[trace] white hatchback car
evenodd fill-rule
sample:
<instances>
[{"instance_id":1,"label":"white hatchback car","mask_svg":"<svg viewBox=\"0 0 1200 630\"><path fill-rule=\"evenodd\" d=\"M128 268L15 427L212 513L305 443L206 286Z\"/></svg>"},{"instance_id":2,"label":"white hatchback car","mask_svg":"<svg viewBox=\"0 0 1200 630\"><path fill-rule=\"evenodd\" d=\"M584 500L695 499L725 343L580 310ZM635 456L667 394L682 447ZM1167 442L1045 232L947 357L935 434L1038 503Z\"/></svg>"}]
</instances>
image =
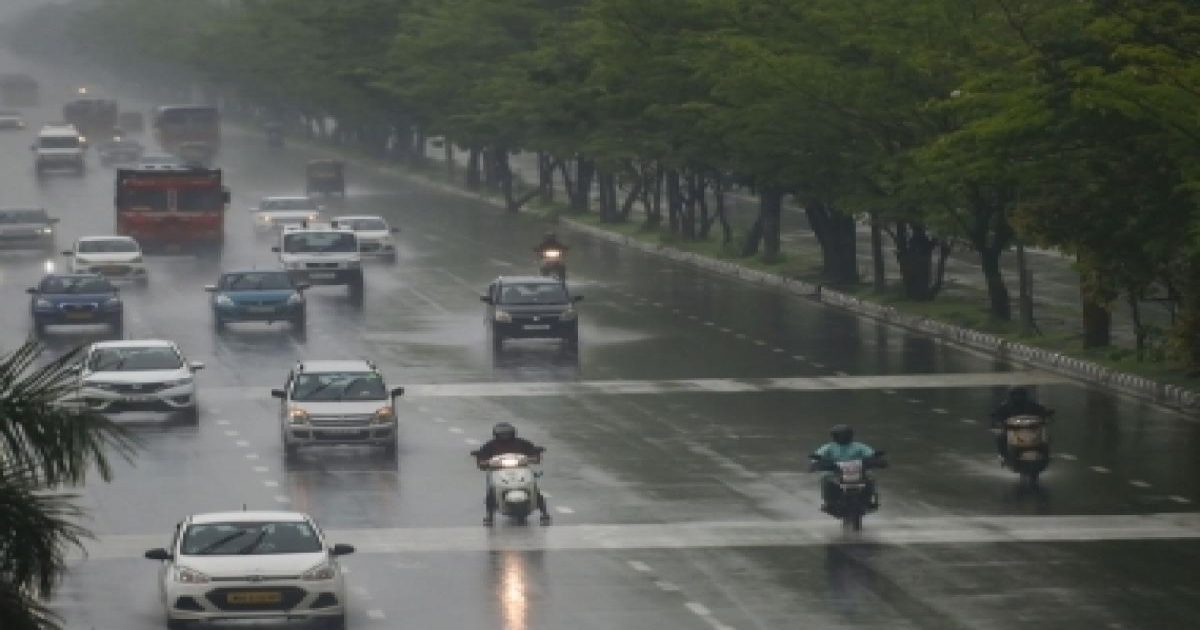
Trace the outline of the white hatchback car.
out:
<instances>
[{"instance_id":1,"label":"white hatchback car","mask_svg":"<svg viewBox=\"0 0 1200 630\"><path fill-rule=\"evenodd\" d=\"M336 216L331 222L335 227L348 227L354 232L359 241L359 250L363 257L370 257L381 258L394 263L397 257L396 246L392 235L399 232L398 228L390 227L386 220L379 216L369 215Z\"/></svg>"},{"instance_id":2,"label":"white hatchback car","mask_svg":"<svg viewBox=\"0 0 1200 630\"><path fill-rule=\"evenodd\" d=\"M174 342L163 340L120 340L93 343L86 351L80 373L81 380L79 397L86 407L101 413L113 413L125 411L154 411L180 413L190 422L198 421L199 412L194 372L204 367L203 363L187 361Z\"/></svg>"},{"instance_id":3,"label":"white hatchback car","mask_svg":"<svg viewBox=\"0 0 1200 630\"><path fill-rule=\"evenodd\" d=\"M132 280L144 285L149 282L141 248L137 241L129 236L112 236L88 236L77 239L72 250L62 251L63 255L71 258L69 266L71 273L95 273L100 274L111 280Z\"/></svg>"},{"instance_id":4,"label":"white hatchback car","mask_svg":"<svg viewBox=\"0 0 1200 630\"><path fill-rule=\"evenodd\" d=\"M191 515L178 524L169 547L148 550L145 558L162 561L159 582L168 628L176 629L191 621L297 619L315 620L332 630L345 629L346 589L338 557L355 551L352 546L342 544L328 545L321 530L309 515L296 512L268 511L242 511Z\"/></svg>"}]
</instances>

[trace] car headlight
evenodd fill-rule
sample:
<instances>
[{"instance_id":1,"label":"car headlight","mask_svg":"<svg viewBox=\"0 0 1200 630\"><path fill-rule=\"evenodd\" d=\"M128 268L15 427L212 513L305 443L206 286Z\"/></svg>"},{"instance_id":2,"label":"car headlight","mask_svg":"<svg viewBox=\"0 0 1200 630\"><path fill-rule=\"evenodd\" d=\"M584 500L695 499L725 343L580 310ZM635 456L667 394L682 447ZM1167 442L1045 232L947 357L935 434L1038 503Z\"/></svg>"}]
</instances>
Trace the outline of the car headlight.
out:
<instances>
[{"instance_id":1,"label":"car headlight","mask_svg":"<svg viewBox=\"0 0 1200 630\"><path fill-rule=\"evenodd\" d=\"M47 235L49 235L53 233L53 228L47 227L43 227L38 230L40 234Z\"/></svg>"},{"instance_id":2,"label":"car headlight","mask_svg":"<svg viewBox=\"0 0 1200 630\"><path fill-rule=\"evenodd\" d=\"M394 409L390 406L385 406L376 410L371 420L373 424L387 424L392 422L394 418Z\"/></svg>"},{"instance_id":3,"label":"car headlight","mask_svg":"<svg viewBox=\"0 0 1200 630\"><path fill-rule=\"evenodd\" d=\"M122 307L122 301L117 297L111 297L106 300L103 306L107 309L116 309Z\"/></svg>"},{"instance_id":4,"label":"car headlight","mask_svg":"<svg viewBox=\"0 0 1200 630\"><path fill-rule=\"evenodd\" d=\"M234 303L231 298L224 294L218 294L215 298L215 303L219 306L229 307L233 307Z\"/></svg>"},{"instance_id":5,"label":"car headlight","mask_svg":"<svg viewBox=\"0 0 1200 630\"><path fill-rule=\"evenodd\" d=\"M574 321L577 317L577 311L572 308L568 308L560 314L560 319L563 321Z\"/></svg>"},{"instance_id":6,"label":"car headlight","mask_svg":"<svg viewBox=\"0 0 1200 630\"><path fill-rule=\"evenodd\" d=\"M502 323L508 323L512 321L512 317L508 312L501 310L497 309L494 313L494 321Z\"/></svg>"},{"instance_id":7,"label":"car headlight","mask_svg":"<svg viewBox=\"0 0 1200 630\"><path fill-rule=\"evenodd\" d=\"M210 580L206 574L191 568L182 566L177 566L174 570L174 578L176 582L187 584L199 584L208 583Z\"/></svg>"},{"instance_id":8,"label":"car headlight","mask_svg":"<svg viewBox=\"0 0 1200 630\"><path fill-rule=\"evenodd\" d=\"M50 301L44 298L37 298L35 301L35 309L52 309L53 305Z\"/></svg>"},{"instance_id":9,"label":"car headlight","mask_svg":"<svg viewBox=\"0 0 1200 630\"><path fill-rule=\"evenodd\" d=\"M320 218L319 214L313 213L312 213L308 215L307 219L310 221L316 221Z\"/></svg>"},{"instance_id":10,"label":"car headlight","mask_svg":"<svg viewBox=\"0 0 1200 630\"><path fill-rule=\"evenodd\" d=\"M272 223L273 219L270 215L262 214L258 216L259 221L263 223Z\"/></svg>"},{"instance_id":11,"label":"car headlight","mask_svg":"<svg viewBox=\"0 0 1200 630\"><path fill-rule=\"evenodd\" d=\"M303 424L307 422L309 415L307 411L298 407L290 407L288 414L290 423L295 424Z\"/></svg>"},{"instance_id":12,"label":"car headlight","mask_svg":"<svg viewBox=\"0 0 1200 630\"><path fill-rule=\"evenodd\" d=\"M305 571L301 576L303 580L317 581L318 580L331 580L336 576L336 572L332 564L328 562L323 562Z\"/></svg>"},{"instance_id":13,"label":"car headlight","mask_svg":"<svg viewBox=\"0 0 1200 630\"><path fill-rule=\"evenodd\" d=\"M303 296L299 293L294 293L287 298L287 305L299 305L304 304L305 301Z\"/></svg>"},{"instance_id":14,"label":"car headlight","mask_svg":"<svg viewBox=\"0 0 1200 630\"><path fill-rule=\"evenodd\" d=\"M179 386L188 385L193 382L193 377L189 376L167 381L163 383L164 386L169 387L175 387Z\"/></svg>"}]
</instances>

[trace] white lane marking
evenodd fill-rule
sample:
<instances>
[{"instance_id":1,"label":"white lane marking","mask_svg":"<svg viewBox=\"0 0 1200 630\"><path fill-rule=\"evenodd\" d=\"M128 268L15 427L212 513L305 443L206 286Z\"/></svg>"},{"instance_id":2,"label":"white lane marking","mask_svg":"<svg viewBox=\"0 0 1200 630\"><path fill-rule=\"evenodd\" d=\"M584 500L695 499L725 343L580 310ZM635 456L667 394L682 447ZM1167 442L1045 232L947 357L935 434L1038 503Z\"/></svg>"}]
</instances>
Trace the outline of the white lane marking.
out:
<instances>
[{"instance_id":1,"label":"white lane marking","mask_svg":"<svg viewBox=\"0 0 1200 630\"><path fill-rule=\"evenodd\" d=\"M480 445L482 444L480 440L473 438L467 438L463 440L466 444L474 446Z\"/></svg>"},{"instance_id":2,"label":"white lane marking","mask_svg":"<svg viewBox=\"0 0 1200 630\"><path fill-rule=\"evenodd\" d=\"M356 586L351 589L359 599L365 600L369 600L373 599L372 595L368 589L364 587L360 586ZM346 574L349 572L343 567L343 573Z\"/></svg>"},{"instance_id":3,"label":"white lane marking","mask_svg":"<svg viewBox=\"0 0 1200 630\"><path fill-rule=\"evenodd\" d=\"M785 348L776 347L771 350L775 353L779 353L781 354L786 352Z\"/></svg>"},{"instance_id":4,"label":"white lane marking","mask_svg":"<svg viewBox=\"0 0 1200 630\"><path fill-rule=\"evenodd\" d=\"M436 423L444 423L448 421L444 418L436 417L432 420Z\"/></svg>"},{"instance_id":5,"label":"white lane marking","mask_svg":"<svg viewBox=\"0 0 1200 630\"><path fill-rule=\"evenodd\" d=\"M932 408L932 412L936 414L942 415L946 415L950 412L949 411L943 408Z\"/></svg>"},{"instance_id":6,"label":"white lane marking","mask_svg":"<svg viewBox=\"0 0 1200 630\"><path fill-rule=\"evenodd\" d=\"M641 561L631 560L626 562L630 567L636 571L644 573L648 573L652 571L652 568L647 564Z\"/></svg>"},{"instance_id":7,"label":"white lane marking","mask_svg":"<svg viewBox=\"0 0 1200 630\"><path fill-rule=\"evenodd\" d=\"M740 339L746 339L747 335L743 333L736 333L735 336L736 337Z\"/></svg>"},{"instance_id":8,"label":"white lane marking","mask_svg":"<svg viewBox=\"0 0 1200 630\"><path fill-rule=\"evenodd\" d=\"M248 460L255 460L259 459L259 455L256 453L247 453L244 457Z\"/></svg>"},{"instance_id":9,"label":"white lane marking","mask_svg":"<svg viewBox=\"0 0 1200 630\"><path fill-rule=\"evenodd\" d=\"M514 265L507 261L502 260L493 258L490 258L489 261L491 264L503 267L511 267Z\"/></svg>"},{"instance_id":10,"label":"white lane marking","mask_svg":"<svg viewBox=\"0 0 1200 630\"><path fill-rule=\"evenodd\" d=\"M754 344L760 346L765 346L767 345L765 341L757 339L753 341Z\"/></svg>"},{"instance_id":11,"label":"white lane marking","mask_svg":"<svg viewBox=\"0 0 1200 630\"><path fill-rule=\"evenodd\" d=\"M452 426L448 428L449 432L457 434L461 434L465 432L464 431L463 429L455 426Z\"/></svg>"},{"instance_id":12,"label":"white lane marking","mask_svg":"<svg viewBox=\"0 0 1200 630\"><path fill-rule=\"evenodd\" d=\"M575 512L572 508L565 506L556 506L555 509L558 512L564 514L572 514Z\"/></svg>"},{"instance_id":13,"label":"white lane marking","mask_svg":"<svg viewBox=\"0 0 1200 630\"><path fill-rule=\"evenodd\" d=\"M825 367L825 364L813 361L815 362L810 363L815 367L820 369Z\"/></svg>"},{"instance_id":14,"label":"white lane marking","mask_svg":"<svg viewBox=\"0 0 1200 630\"><path fill-rule=\"evenodd\" d=\"M673 583L666 581L658 580L654 582L656 587L663 591L668 592L678 592L682 589L677 585Z\"/></svg>"},{"instance_id":15,"label":"white lane marking","mask_svg":"<svg viewBox=\"0 0 1200 630\"><path fill-rule=\"evenodd\" d=\"M964 423L965 424L977 424L977 420L971 418L967 418L963 417L965 418L960 418L960 422Z\"/></svg>"},{"instance_id":16,"label":"white lane marking","mask_svg":"<svg viewBox=\"0 0 1200 630\"><path fill-rule=\"evenodd\" d=\"M275 495L274 498L275 501L281 504L286 504L291 502L290 498L284 495Z\"/></svg>"},{"instance_id":17,"label":"white lane marking","mask_svg":"<svg viewBox=\"0 0 1200 630\"><path fill-rule=\"evenodd\" d=\"M701 603L689 601L684 603L685 607L698 616L704 617L708 617L712 615L711 611Z\"/></svg>"},{"instance_id":18,"label":"white lane marking","mask_svg":"<svg viewBox=\"0 0 1200 630\"><path fill-rule=\"evenodd\" d=\"M225 433L224 434L229 437L236 437L240 435L239 431L235 430L227 430L223 432Z\"/></svg>"},{"instance_id":19,"label":"white lane marking","mask_svg":"<svg viewBox=\"0 0 1200 630\"><path fill-rule=\"evenodd\" d=\"M244 448L251 446L249 442L245 440L238 440L235 442L236 446Z\"/></svg>"},{"instance_id":20,"label":"white lane marking","mask_svg":"<svg viewBox=\"0 0 1200 630\"><path fill-rule=\"evenodd\" d=\"M909 398L905 401L911 404L921 404L923 401L919 399L913 398Z\"/></svg>"},{"instance_id":21,"label":"white lane marking","mask_svg":"<svg viewBox=\"0 0 1200 630\"><path fill-rule=\"evenodd\" d=\"M269 472L269 467L265 466L254 466L253 469L256 473L264 473Z\"/></svg>"},{"instance_id":22,"label":"white lane marking","mask_svg":"<svg viewBox=\"0 0 1200 630\"><path fill-rule=\"evenodd\" d=\"M715 326L715 323L711 321L707 321L703 322L705 326Z\"/></svg>"},{"instance_id":23,"label":"white lane marking","mask_svg":"<svg viewBox=\"0 0 1200 630\"><path fill-rule=\"evenodd\" d=\"M1168 498L1172 501L1179 504L1184 505L1191 504L1192 502L1191 500L1185 497L1177 495L1170 495Z\"/></svg>"},{"instance_id":24,"label":"white lane marking","mask_svg":"<svg viewBox=\"0 0 1200 630\"><path fill-rule=\"evenodd\" d=\"M1128 482L1131 486L1144 489L1151 488L1152 486L1150 483L1140 480L1135 479Z\"/></svg>"},{"instance_id":25,"label":"white lane marking","mask_svg":"<svg viewBox=\"0 0 1200 630\"><path fill-rule=\"evenodd\" d=\"M846 544L905 545L987 544L1021 542L1040 542L1150 540L1200 540L1200 513L1185 512L1140 515L1002 516L873 519L874 525L859 536L845 537L839 525L828 518L793 521L693 522L612 525L608 524L555 526L553 536L532 537L522 528L487 530L476 526L413 528L392 528L327 531L328 538L354 541L358 553L404 553L514 550L527 551L722 548L745 547L817 547ZM161 544L161 531L147 534L102 535L85 543L89 560L142 558L143 550ZM70 551L71 559L83 559L79 550Z\"/></svg>"},{"instance_id":26,"label":"white lane marking","mask_svg":"<svg viewBox=\"0 0 1200 630\"><path fill-rule=\"evenodd\" d=\"M691 314L689 316L688 314L688 319L693 320L698 320L699 318L697 315Z\"/></svg>"},{"instance_id":27,"label":"white lane marking","mask_svg":"<svg viewBox=\"0 0 1200 630\"><path fill-rule=\"evenodd\" d=\"M889 395L895 395L899 393L896 390L892 389L885 389L884 388L883 393Z\"/></svg>"},{"instance_id":28,"label":"white lane marking","mask_svg":"<svg viewBox=\"0 0 1200 630\"><path fill-rule=\"evenodd\" d=\"M231 424L229 420L227 420L221 419L223 420L218 420L217 419L216 424L222 426L227 426Z\"/></svg>"},{"instance_id":29,"label":"white lane marking","mask_svg":"<svg viewBox=\"0 0 1200 630\"><path fill-rule=\"evenodd\" d=\"M1103 466L1095 465L1088 467L1093 471L1102 474L1107 474L1111 473L1111 470Z\"/></svg>"},{"instance_id":30,"label":"white lane marking","mask_svg":"<svg viewBox=\"0 0 1200 630\"><path fill-rule=\"evenodd\" d=\"M1062 453L1058 453L1054 456L1067 461L1077 461L1078 457L1070 453L1063 452Z\"/></svg>"},{"instance_id":31,"label":"white lane marking","mask_svg":"<svg viewBox=\"0 0 1200 630\"><path fill-rule=\"evenodd\" d=\"M377 620L382 620L386 618L386 617L383 611L378 609L372 609L367 611L367 616L372 619Z\"/></svg>"},{"instance_id":32,"label":"white lane marking","mask_svg":"<svg viewBox=\"0 0 1200 630\"><path fill-rule=\"evenodd\" d=\"M660 302L653 302L653 306L661 308L664 307L664 304Z\"/></svg>"},{"instance_id":33,"label":"white lane marking","mask_svg":"<svg viewBox=\"0 0 1200 630\"><path fill-rule=\"evenodd\" d=\"M719 329L721 332L728 333L732 332L731 329L724 327L720 327Z\"/></svg>"},{"instance_id":34,"label":"white lane marking","mask_svg":"<svg viewBox=\"0 0 1200 630\"><path fill-rule=\"evenodd\" d=\"M264 480L263 483L264 487L273 488L279 487L279 482L274 480Z\"/></svg>"},{"instance_id":35,"label":"white lane marking","mask_svg":"<svg viewBox=\"0 0 1200 630\"><path fill-rule=\"evenodd\" d=\"M444 315L450 314L450 310L446 308L422 292L410 286L407 286L408 291L415 295L440 313Z\"/></svg>"},{"instance_id":36,"label":"white lane marking","mask_svg":"<svg viewBox=\"0 0 1200 630\"><path fill-rule=\"evenodd\" d=\"M792 357L791 358L797 361L805 361L807 358L803 355L792 355Z\"/></svg>"}]
</instances>

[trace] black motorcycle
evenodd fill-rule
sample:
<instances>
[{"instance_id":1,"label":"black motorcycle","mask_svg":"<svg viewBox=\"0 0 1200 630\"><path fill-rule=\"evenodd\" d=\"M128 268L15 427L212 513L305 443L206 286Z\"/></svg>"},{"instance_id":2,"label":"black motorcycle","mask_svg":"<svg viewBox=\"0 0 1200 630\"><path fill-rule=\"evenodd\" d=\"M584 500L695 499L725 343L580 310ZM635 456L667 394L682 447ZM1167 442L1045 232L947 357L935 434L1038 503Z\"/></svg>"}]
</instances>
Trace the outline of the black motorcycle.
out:
<instances>
[{"instance_id":1,"label":"black motorcycle","mask_svg":"<svg viewBox=\"0 0 1200 630\"><path fill-rule=\"evenodd\" d=\"M1005 450L1002 460L1003 466L1019 474L1023 484L1027 486L1035 486L1041 473L1048 467L1050 460L1050 440L1049 427L1051 413L1044 416L1038 415L1015 415L1005 419L1000 425L1004 435Z\"/></svg>"},{"instance_id":2,"label":"black motorcycle","mask_svg":"<svg viewBox=\"0 0 1200 630\"><path fill-rule=\"evenodd\" d=\"M878 508L874 490L874 481L869 470L888 467L882 451L877 451L871 458L836 462L825 459L814 453L809 456L811 461L810 470L833 473L830 482L836 486L837 491L827 507L827 512L832 516L841 520L845 530L861 531L863 517L868 513Z\"/></svg>"}]
</instances>

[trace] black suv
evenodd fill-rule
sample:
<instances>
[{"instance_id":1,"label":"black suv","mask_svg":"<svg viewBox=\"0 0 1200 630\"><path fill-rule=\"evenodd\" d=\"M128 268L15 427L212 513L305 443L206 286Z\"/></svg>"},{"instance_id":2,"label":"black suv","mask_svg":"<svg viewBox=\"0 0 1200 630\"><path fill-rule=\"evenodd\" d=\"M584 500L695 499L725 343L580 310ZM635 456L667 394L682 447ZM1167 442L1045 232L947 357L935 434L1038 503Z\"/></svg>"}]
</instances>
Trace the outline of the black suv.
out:
<instances>
[{"instance_id":1,"label":"black suv","mask_svg":"<svg viewBox=\"0 0 1200 630\"><path fill-rule=\"evenodd\" d=\"M493 347L497 350L502 349L504 340L511 338L556 338L574 347L578 342L578 316L573 304L582 300L582 296L570 296L565 284L554 278L534 276L500 277L490 283L485 294L480 296L480 300L488 304L486 322L490 328Z\"/></svg>"}]
</instances>

